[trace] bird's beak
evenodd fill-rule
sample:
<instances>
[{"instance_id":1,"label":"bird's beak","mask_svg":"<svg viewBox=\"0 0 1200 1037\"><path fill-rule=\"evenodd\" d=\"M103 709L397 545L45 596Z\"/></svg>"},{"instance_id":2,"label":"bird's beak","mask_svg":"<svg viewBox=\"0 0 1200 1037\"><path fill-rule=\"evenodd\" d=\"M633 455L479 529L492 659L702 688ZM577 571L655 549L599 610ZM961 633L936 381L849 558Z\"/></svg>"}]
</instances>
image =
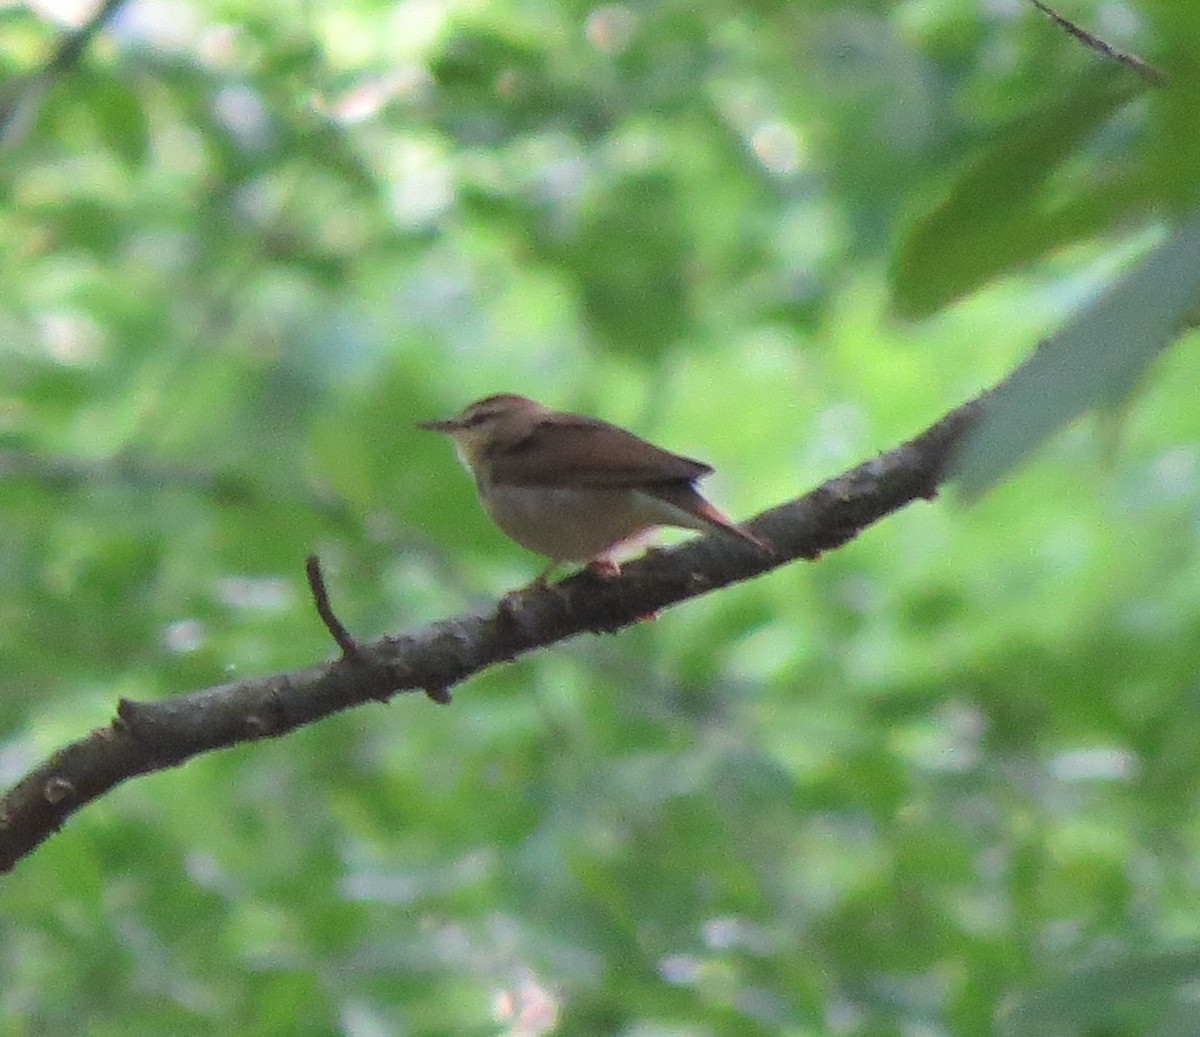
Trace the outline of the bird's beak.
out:
<instances>
[{"instance_id":1,"label":"bird's beak","mask_svg":"<svg viewBox=\"0 0 1200 1037\"><path fill-rule=\"evenodd\" d=\"M440 419L420 422L416 423L417 428L424 430L447 433L453 431L457 426L456 422L452 419Z\"/></svg>"}]
</instances>

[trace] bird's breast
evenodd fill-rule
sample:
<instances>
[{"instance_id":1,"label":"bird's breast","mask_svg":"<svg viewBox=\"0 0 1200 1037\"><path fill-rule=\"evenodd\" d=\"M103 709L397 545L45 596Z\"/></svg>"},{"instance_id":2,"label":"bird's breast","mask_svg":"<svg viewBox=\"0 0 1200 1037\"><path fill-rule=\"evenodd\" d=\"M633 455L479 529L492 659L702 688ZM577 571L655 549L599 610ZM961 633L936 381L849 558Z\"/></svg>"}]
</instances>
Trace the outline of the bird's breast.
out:
<instances>
[{"instance_id":1,"label":"bird's breast","mask_svg":"<svg viewBox=\"0 0 1200 1037\"><path fill-rule=\"evenodd\" d=\"M480 491L484 505L495 522L509 537L526 548L557 561L586 561L649 527L663 525L695 525L695 520L649 493L633 488L572 488L481 484Z\"/></svg>"}]
</instances>

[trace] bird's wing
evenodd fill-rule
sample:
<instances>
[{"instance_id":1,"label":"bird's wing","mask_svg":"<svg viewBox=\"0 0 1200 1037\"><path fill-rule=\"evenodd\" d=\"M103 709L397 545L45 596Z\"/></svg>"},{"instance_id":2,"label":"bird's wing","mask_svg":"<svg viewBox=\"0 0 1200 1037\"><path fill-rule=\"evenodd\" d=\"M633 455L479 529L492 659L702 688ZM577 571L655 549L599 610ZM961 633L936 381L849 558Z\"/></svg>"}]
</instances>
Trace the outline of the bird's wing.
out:
<instances>
[{"instance_id":1,"label":"bird's wing","mask_svg":"<svg viewBox=\"0 0 1200 1037\"><path fill-rule=\"evenodd\" d=\"M511 437L499 436L489 455L492 466L492 482L499 484L546 486L566 485L596 488L639 486L661 482L690 482L712 472L711 466L664 450L616 426L593 419L572 420L569 415L554 415L552 421L540 422Z\"/></svg>"}]
</instances>

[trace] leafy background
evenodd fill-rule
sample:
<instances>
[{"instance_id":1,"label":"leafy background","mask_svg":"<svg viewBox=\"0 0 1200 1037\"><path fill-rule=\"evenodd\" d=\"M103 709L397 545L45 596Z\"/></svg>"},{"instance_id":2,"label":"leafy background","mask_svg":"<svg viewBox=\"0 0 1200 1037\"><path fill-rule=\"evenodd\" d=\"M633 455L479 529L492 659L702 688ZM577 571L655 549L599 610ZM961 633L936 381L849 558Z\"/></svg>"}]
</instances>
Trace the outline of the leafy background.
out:
<instances>
[{"instance_id":1,"label":"leafy background","mask_svg":"<svg viewBox=\"0 0 1200 1037\"><path fill-rule=\"evenodd\" d=\"M970 508L951 498L908 509L830 556L680 607L620 636L582 639L472 679L445 710L410 697L128 783L81 813L4 879L0 896L0 1035L85 1033L742 1035L1193 1034L1200 951L1197 800L1200 789L1200 453L1196 444L1194 335L1149 363L1195 302L1184 288L1164 301L1143 265L1164 240L1185 289L1200 267L1193 238L1167 236L1195 205L1200 151L1200 7L1187 0L1071 5L1062 12L1156 63L1171 81L1157 89L1066 36L1028 3L694 3L215 2L140 0L123 5L76 66L40 88L36 80L68 14L50 4L0 7L0 93L7 119L0 165L0 776L7 785L56 747L109 720L116 697L153 698L312 662L332 652L303 587L303 556L321 554L343 619L371 637L481 604L530 577L539 563L491 530L445 443L412 427L496 390L604 416L717 466L712 493L736 516L774 505L903 438L1008 372L1056 329L1096 329L1108 285L1128 275L1118 332L1086 336L1040 379L1037 413L1049 429L1071 418L1077 374L1136 342L1143 359L1099 389L1111 405L1098 421L1077 422Z\"/></svg>"}]
</instances>

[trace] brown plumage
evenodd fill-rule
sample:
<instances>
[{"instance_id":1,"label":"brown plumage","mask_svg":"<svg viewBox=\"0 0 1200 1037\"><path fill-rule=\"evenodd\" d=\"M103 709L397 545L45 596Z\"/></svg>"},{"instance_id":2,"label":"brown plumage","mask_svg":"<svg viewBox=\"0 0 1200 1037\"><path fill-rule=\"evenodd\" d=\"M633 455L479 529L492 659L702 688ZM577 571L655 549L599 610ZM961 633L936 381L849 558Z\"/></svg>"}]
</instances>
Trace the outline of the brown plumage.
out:
<instances>
[{"instance_id":1,"label":"brown plumage","mask_svg":"<svg viewBox=\"0 0 1200 1037\"><path fill-rule=\"evenodd\" d=\"M703 530L716 529L766 550L761 540L734 524L700 494L693 483L713 470L707 464L672 453L606 421L552 410L526 398L508 393L477 400L452 418L422 423L420 427L452 435L460 457L474 475L483 504L497 524L515 541L553 560L547 572L561 561L592 561L608 571L615 566L606 554L645 529L666 525Z\"/></svg>"}]
</instances>

